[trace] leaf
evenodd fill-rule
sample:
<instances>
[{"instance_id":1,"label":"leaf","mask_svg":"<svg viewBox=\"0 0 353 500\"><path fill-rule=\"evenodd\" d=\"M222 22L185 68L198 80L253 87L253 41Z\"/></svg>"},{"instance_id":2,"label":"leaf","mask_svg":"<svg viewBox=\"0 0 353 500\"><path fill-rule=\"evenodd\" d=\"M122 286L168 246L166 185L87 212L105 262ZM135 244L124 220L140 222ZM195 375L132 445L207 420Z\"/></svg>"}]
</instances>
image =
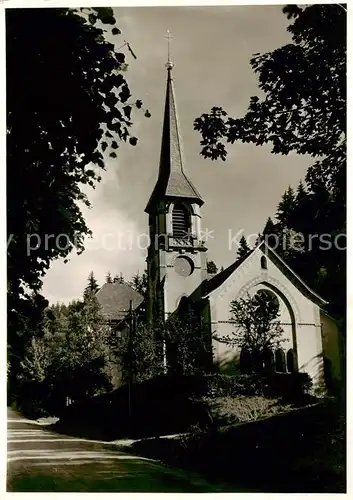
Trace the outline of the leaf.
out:
<instances>
[{"instance_id":1,"label":"leaf","mask_svg":"<svg viewBox=\"0 0 353 500\"><path fill-rule=\"evenodd\" d=\"M131 116L131 112L132 108L129 104L128 106L124 106L123 109L126 117L130 120Z\"/></svg>"},{"instance_id":2,"label":"leaf","mask_svg":"<svg viewBox=\"0 0 353 500\"><path fill-rule=\"evenodd\" d=\"M118 35L122 33L121 32L117 27L114 27L112 30L112 34L114 35Z\"/></svg>"},{"instance_id":3,"label":"leaf","mask_svg":"<svg viewBox=\"0 0 353 500\"><path fill-rule=\"evenodd\" d=\"M150 118L151 116L150 112L148 111L150 110L146 110L144 114L145 117Z\"/></svg>"},{"instance_id":4,"label":"leaf","mask_svg":"<svg viewBox=\"0 0 353 500\"><path fill-rule=\"evenodd\" d=\"M119 146L118 145L116 141L112 141L111 146L113 149L118 149Z\"/></svg>"},{"instance_id":5,"label":"leaf","mask_svg":"<svg viewBox=\"0 0 353 500\"><path fill-rule=\"evenodd\" d=\"M137 108L137 109L141 109L142 105L143 107L143 102L141 100L137 100L135 103L135 104Z\"/></svg>"},{"instance_id":6,"label":"leaf","mask_svg":"<svg viewBox=\"0 0 353 500\"><path fill-rule=\"evenodd\" d=\"M92 13L90 13L88 17L88 19L91 25L94 25L96 23L97 19L97 15L96 15Z\"/></svg>"},{"instance_id":7,"label":"leaf","mask_svg":"<svg viewBox=\"0 0 353 500\"><path fill-rule=\"evenodd\" d=\"M135 146L137 144L138 140L136 137L131 137L130 136L129 141L132 146Z\"/></svg>"},{"instance_id":8,"label":"leaf","mask_svg":"<svg viewBox=\"0 0 353 500\"><path fill-rule=\"evenodd\" d=\"M117 156L115 152L111 152L109 156L112 158L117 158Z\"/></svg>"}]
</instances>

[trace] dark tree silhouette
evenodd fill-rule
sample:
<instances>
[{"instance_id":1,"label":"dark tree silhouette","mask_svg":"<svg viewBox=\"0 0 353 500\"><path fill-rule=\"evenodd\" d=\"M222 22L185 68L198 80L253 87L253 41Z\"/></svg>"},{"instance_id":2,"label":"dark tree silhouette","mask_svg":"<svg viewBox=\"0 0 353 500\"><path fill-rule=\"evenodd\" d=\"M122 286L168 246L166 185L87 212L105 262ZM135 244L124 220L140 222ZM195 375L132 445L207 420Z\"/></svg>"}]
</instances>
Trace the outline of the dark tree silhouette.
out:
<instances>
[{"instance_id":1,"label":"dark tree silhouette","mask_svg":"<svg viewBox=\"0 0 353 500\"><path fill-rule=\"evenodd\" d=\"M91 297L95 295L99 289L99 286L97 281L94 276L94 272L92 271L91 271L88 277L88 283L84 291L84 299L91 299Z\"/></svg>"},{"instance_id":2,"label":"dark tree silhouette","mask_svg":"<svg viewBox=\"0 0 353 500\"><path fill-rule=\"evenodd\" d=\"M207 261L207 272L210 274L215 274L219 271L218 270L217 266L214 261L210 260L211 261Z\"/></svg>"},{"instance_id":3,"label":"dark tree silhouette","mask_svg":"<svg viewBox=\"0 0 353 500\"><path fill-rule=\"evenodd\" d=\"M245 256L250 252L250 248L244 235L243 234L241 238L239 241L239 246L237 252L237 257L240 258L244 257Z\"/></svg>"},{"instance_id":4,"label":"dark tree silhouette","mask_svg":"<svg viewBox=\"0 0 353 500\"><path fill-rule=\"evenodd\" d=\"M144 271L141 276L138 272L134 275L129 283L129 285L142 295L145 296L147 291L147 285L148 279L147 274L147 270L144 270Z\"/></svg>"},{"instance_id":5,"label":"dark tree silhouette","mask_svg":"<svg viewBox=\"0 0 353 500\"><path fill-rule=\"evenodd\" d=\"M84 248L84 236L91 234L77 202L91 205L82 187L93 186L100 180L100 173L105 167L103 152L116 158L116 150L124 140L134 145L138 139L130 136L133 108L142 108L142 101L132 99L126 79L125 55L115 50L114 45L105 39L105 28L109 28L120 43L119 31L111 8L77 9L53 8L6 9L7 158L8 316L10 345L17 334L17 317L28 309L22 302L32 291L38 293L42 285L42 279L54 259L61 258L67 259L73 249L80 253Z\"/></svg>"},{"instance_id":6,"label":"dark tree silhouette","mask_svg":"<svg viewBox=\"0 0 353 500\"><path fill-rule=\"evenodd\" d=\"M201 144L203 157L225 160L227 153L225 143L240 141L257 145L272 144L272 153L286 155L291 152L310 155L316 160L308 169L305 179L306 187L299 185L297 195L286 192L279 208L279 220L284 234L291 234L291 229L304 235L306 252L288 252L289 263L303 278L329 302L328 311L344 323L345 312L346 266L345 238L346 228L346 8L344 4L313 4L305 6L287 5L283 10L290 22L287 29L292 38L291 43L265 54L255 54L250 63L257 76L264 97L251 96L246 115L241 118L230 118L222 108L216 107L195 120L194 128L202 134ZM329 243L321 243L320 235L329 235ZM316 233L317 239L311 239Z\"/></svg>"}]
</instances>

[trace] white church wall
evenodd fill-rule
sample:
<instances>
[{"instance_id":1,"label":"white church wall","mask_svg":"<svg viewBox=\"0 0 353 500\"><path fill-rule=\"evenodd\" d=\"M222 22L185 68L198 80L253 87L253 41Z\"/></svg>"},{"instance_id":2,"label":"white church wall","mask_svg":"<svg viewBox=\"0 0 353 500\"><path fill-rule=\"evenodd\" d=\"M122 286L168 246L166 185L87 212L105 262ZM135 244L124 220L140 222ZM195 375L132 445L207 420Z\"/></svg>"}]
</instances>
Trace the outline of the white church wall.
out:
<instances>
[{"instance_id":1,"label":"white church wall","mask_svg":"<svg viewBox=\"0 0 353 500\"><path fill-rule=\"evenodd\" d=\"M165 263L167 271L164 290L165 302L165 311L167 315L174 312L178 307L181 297L191 295L200 285L203 279L202 274L203 271L202 266L202 262L199 254L197 253L193 254L189 252L187 253L176 254L175 252L165 252ZM194 267L193 273L189 276L180 276L174 268L175 261L178 256L184 256L193 261Z\"/></svg>"},{"instance_id":2,"label":"white church wall","mask_svg":"<svg viewBox=\"0 0 353 500\"><path fill-rule=\"evenodd\" d=\"M265 254L257 248L219 288L211 292L209 296L212 316L213 332L220 336L231 334L233 330L230 322L230 301L243 297L248 293L252 294L262 288L267 288L271 290L277 295L280 305L280 318L284 331L283 337L287 340L282 349L287 350L296 344L298 365L299 371L307 371L316 384L322 374L322 348L319 311L319 307L301 293L297 288L267 256L267 270L261 268L261 257ZM235 363L239 356L235 348L231 349L226 345L214 340L215 357L217 362L228 367L233 362Z\"/></svg>"}]
</instances>

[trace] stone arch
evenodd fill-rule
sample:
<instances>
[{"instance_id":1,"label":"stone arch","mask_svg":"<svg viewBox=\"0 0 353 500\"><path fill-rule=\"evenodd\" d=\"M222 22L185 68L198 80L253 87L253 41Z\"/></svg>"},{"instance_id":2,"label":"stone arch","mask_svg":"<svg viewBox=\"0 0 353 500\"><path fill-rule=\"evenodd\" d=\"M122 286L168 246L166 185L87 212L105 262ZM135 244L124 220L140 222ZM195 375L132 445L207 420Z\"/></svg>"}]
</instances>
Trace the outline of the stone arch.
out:
<instances>
[{"instance_id":1,"label":"stone arch","mask_svg":"<svg viewBox=\"0 0 353 500\"><path fill-rule=\"evenodd\" d=\"M265 285L282 299L289 313L292 327L292 337L294 360L294 370L298 372L297 345L297 326L301 321L301 317L299 308L289 291L277 280L269 276L260 275L246 283L240 290L235 298L237 300L243 297L254 287L261 284Z\"/></svg>"},{"instance_id":2,"label":"stone arch","mask_svg":"<svg viewBox=\"0 0 353 500\"><path fill-rule=\"evenodd\" d=\"M247 282L239 291L235 299L236 300L243 297L254 287L260 284L262 284L266 286L277 294L283 301L287 307L292 321L297 324L301 322L301 317L299 308L294 299L291 295L289 291L277 280L269 276L264 277L263 275L260 275Z\"/></svg>"},{"instance_id":3,"label":"stone arch","mask_svg":"<svg viewBox=\"0 0 353 500\"><path fill-rule=\"evenodd\" d=\"M178 201L173 201L169 204L167 212L171 215L173 211L175 205L178 204L182 205L189 213L191 215L195 215L195 213L194 208L192 204L184 201L185 200L176 200Z\"/></svg>"}]
</instances>

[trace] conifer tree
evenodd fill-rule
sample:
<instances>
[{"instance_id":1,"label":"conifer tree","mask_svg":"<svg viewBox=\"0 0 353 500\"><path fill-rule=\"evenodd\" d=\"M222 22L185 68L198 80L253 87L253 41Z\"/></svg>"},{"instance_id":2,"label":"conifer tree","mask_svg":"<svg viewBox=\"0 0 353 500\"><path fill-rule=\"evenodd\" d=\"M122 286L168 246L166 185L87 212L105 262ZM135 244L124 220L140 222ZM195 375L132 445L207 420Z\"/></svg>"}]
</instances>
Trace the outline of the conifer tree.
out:
<instances>
[{"instance_id":1,"label":"conifer tree","mask_svg":"<svg viewBox=\"0 0 353 500\"><path fill-rule=\"evenodd\" d=\"M207 272L210 274L215 274L219 271L218 270L217 266L214 261L210 260L211 261L207 261Z\"/></svg>"},{"instance_id":2,"label":"conifer tree","mask_svg":"<svg viewBox=\"0 0 353 500\"><path fill-rule=\"evenodd\" d=\"M276 217L279 223L282 228L292 228L293 217L296 205L296 197L293 189L290 185L283 195L281 200L278 205L277 210Z\"/></svg>"},{"instance_id":3,"label":"conifer tree","mask_svg":"<svg viewBox=\"0 0 353 500\"><path fill-rule=\"evenodd\" d=\"M106 283L112 284L113 282L112 276L110 271L109 271L106 276Z\"/></svg>"},{"instance_id":4,"label":"conifer tree","mask_svg":"<svg viewBox=\"0 0 353 500\"><path fill-rule=\"evenodd\" d=\"M145 295L147 290L147 281L148 279L147 274L147 270L144 270L143 274L141 275L137 272L132 278L129 284L132 288L138 292L143 295Z\"/></svg>"},{"instance_id":5,"label":"conifer tree","mask_svg":"<svg viewBox=\"0 0 353 500\"><path fill-rule=\"evenodd\" d=\"M277 246L279 237L278 234L279 233L277 225L274 224L271 218L272 217L268 217L263 232L263 236L265 241L271 248L275 248Z\"/></svg>"},{"instance_id":6,"label":"conifer tree","mask_svg":"<svg viewBox=\"0 0 353 500\"><path fill-rule=\"evenodd\" d=\"M114 277L113 282L116 283L124 283L125 281L125 280L123 276L121 272L119 276L118 274Z\"/></svg>"},{"instance_id":7,"label":"conifer tree","mask_svg":"<svg viewBox=\"0 0 353 500\"><path fill-rule=\"evenodd\" d=\"M91 271L88 277L88 283L84 291L84 298L85 300L98 292L99 288L98 282L97 281L94 276L94 272L92 271Z\"/></svg>"},{"instance_id":8,"label":"conifer tree","mask_svg":"<svg viewBox=\"0 0 353 500\"><path fill-rule=\"evenodd\" d=\"M239 242L239 245L237 253L237 257L240 258L244 257L246 255L250 252L250 248L249 247L246 239L244 235L243 234Z\"/></svg>"}]
</instances>

